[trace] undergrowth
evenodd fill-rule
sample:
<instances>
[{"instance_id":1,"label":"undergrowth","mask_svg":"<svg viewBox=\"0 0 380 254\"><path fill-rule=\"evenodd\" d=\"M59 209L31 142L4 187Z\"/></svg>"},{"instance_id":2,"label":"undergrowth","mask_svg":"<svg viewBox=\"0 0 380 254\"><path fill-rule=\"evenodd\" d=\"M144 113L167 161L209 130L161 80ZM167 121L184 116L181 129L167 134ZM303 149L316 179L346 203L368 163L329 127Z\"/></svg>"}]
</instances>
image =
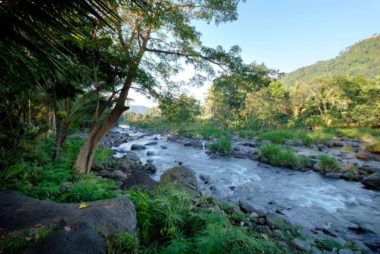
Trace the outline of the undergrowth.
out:
<instances>
[{"instance_id":1,"label":"undergrowth","mask_svg":"<svg viewBox=\"0 0 380 254\"><path fill-rule=\"evenodd\" d=\"M225 137L219 139L213 143L209 145L209 149L214 152L225 153L231 150L232 146L231 140L229 138Z\"/></svg>"}]
</instances>

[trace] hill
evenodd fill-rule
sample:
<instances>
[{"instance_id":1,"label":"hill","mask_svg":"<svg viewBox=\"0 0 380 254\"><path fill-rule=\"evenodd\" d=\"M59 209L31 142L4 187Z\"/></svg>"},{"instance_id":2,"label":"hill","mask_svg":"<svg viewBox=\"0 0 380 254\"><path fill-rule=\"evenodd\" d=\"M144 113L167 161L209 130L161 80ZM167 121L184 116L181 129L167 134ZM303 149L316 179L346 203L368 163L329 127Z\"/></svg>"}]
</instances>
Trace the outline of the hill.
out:
<instances>
[{"instance_id":1,"label":"hill","mask_svg":"<svg viewBox=\"0 0 380 254\"><path fill-rule=\"evenodd\" d=\"M336 58L325 61L320 61L312 65L301 68L285 75L282 79L283 83L287 86L291 86L298 83L309 83L317 78L328 76L355 76L362 75L368 78L374 78L380 75L380 35L375 35L367 39L361 41L349 47L344 51L339 54Z\"/></svg>"}]
</instances>

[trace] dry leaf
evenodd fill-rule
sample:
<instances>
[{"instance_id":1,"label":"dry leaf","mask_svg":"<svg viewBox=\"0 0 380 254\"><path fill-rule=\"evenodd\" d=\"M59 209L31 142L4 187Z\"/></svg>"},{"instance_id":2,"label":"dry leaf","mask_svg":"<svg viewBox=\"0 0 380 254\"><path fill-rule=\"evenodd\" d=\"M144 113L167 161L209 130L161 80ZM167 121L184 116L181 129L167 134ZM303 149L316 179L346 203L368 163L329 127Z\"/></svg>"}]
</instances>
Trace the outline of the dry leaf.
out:
<instances>
[{"instance_id":1,"label":"dry leaf","mask_svg":"<svg viewBox=\"0 0 380 254\"><path fill-rule=\"evenodd\" d=\"M80 203L79 208L80 209L81 209L89 207L90 206L86 203L82 203L84 202Z\"/></svg>"},{"instance_id":2,"label":"dry leaf","mask_svg":"<svg viewBox=\"0 0 380 254\"><path fill-rule=\"evenodd\" d=\"M64 230L67 232L71 231L71 226L64 226Z\"/></svg>"},{"instance_id":3,"label":"dry leaf","mask_svg":"<svg viewBox=\"0 0 380 254\"><path fill-rule=\"evenodd\" d=\"M25 237L26 242L27 241L30 241L34 238L30 237Z\"/></svg>"}]
</instances>

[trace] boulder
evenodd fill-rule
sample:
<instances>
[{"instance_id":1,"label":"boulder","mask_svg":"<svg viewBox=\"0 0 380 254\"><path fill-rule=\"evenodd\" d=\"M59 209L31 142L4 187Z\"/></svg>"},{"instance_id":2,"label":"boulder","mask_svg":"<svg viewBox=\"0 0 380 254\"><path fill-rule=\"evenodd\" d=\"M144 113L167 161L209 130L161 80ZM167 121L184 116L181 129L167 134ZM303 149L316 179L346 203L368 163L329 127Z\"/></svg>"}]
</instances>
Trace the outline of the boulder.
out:
<instances>
[{"instance_id":1,"label":"boulder","mask_svg":"<svg viewBox=\"0 0 380 254\"><path fill-rule=\"evenodd\" d=\"M127 189L133 186L142 186L153 187L157 185L157 182L155 181L151 178L149 176L146 172L140 171L136 171L138 172L135 172L131 175L122 183L121 188L123 189Z\"/></svg>"},{"instance_id":2,"label":"boulder","mask_svg":"<svg viewBox=\"0 0 380 254\"><path fill-rule=\"evenodd\" d=\"M342 173L336 172L329 172L325 174L325 176L331 178L340 179L342 177Z\"/></svg>"},{"instance_id":3,"label":"boulder","mask_svg":"<svg viewBox=\"0 0 380 254\"><path fill-rule=\"evenodd\" d=\"M371 154L367 152L361 151L355 154L355 155L357 159L364 160L371 160Z\"/></svg>"},{"instance_id":4,"label":"boulder","mask_svg":"<svg viewBox=\"0 0 380 254\"><path fill-rule=\"evenodd\" d=\"M132 144L131 149L132 150L143 150L147 148L143 145L136 144Z\"/></svg>"},{"instance_id":5,"label":"boulder","mask_svg":"<svg viewBox=\"0 0 380 254\"><path fill-rule=\"evenodd\" d=\"M79 209L79 204L75 203L57 203L50 201L33 199L23 195L15 191L0 191L0 227L6 231L12 231L21 229L31 227L37 224L48 225L62 225L62 223L74 227L78 227L87 226L92 228L103 235L107 235L120 231L127 231L134 234L137 230L136 210L133 203L128 198L118 198L106 200L101 200L87 203L88 207L83 209Z\"/></svg>"},{"instance_id":6,"label":"boulder","mask_svg":"<svg viewBox=\"0 0 380 254\"><path fill-rule=\"evenodd\" d=\"M156 141L151 141L153 142L149 142L145 144L145 146L149 146L156 145L159 143Z\"/></svg>"},{"instance_id":7,"label":"boulder","mask_svg":"<svg viewBox=\"0 0 380 254\"><path fill-rule=\"evenodd\" d=\"M374 173L366 177L362 180L362 182L367 188L380 190L380 173L378 172L376 173Z\"/></svg>"},{"instance_id":8,"label":"boulder","mask_svg":"<svg viewBox=\"0 0 380 254\"><path fill-rule=\"evenodd\" d=\"M265 216L266 212L264 208L256 206L251 205L251 204L246 201L239 201L239 208L240 208L242 212L247 213L256 213L261 217Z\"/></svg>"},{"instance_id":9,"label":"boulder","mask_svg":"<svg viewBox=\"0 0 380 254\"><path fill-rule=\"evenodd\" d=\"M149 156L155 155L154 154L154 152L152 151L147 151L146 155Z\"/></svg>"},{"instance_id":10,"label":"boulder","mask_svg":"<svg viewBox=\"0 0 380 254\"><path fill-rule=\"evenodd\" d=\"M266 217L266 221L268 225L281 230L287 229L290 225L290 223L285 219L281 216L275 213L269 213L264 217Z\"/></svg>"},{"instance_id":11,"label":"boulder","mask_svg":"<svg viewBox=\"0 0 380 254\"><path fill-rule=\"evenodd\" d=\"M104 238L99 235L96 231L89 227L85 227L77 230L66 231L65 229L56 230L40 241L29 250L28 253L35 254L48 254L52 253L57 254L79 254L83 253L106 254L107 252L107 244Z\"/></svg>"},{"instance_id":12,"label":"boulder","mask_svg":"<svg viewBox=\"0 0 380 254\"><path fill-rule=\"evenodd\" d=\"M160 148L164 150L167 149L167 146L163 145L159 146L162 147Z\"/></svg>"},{"instance_id":13,"label":"boulder","mask_svg":"<svg viewBox=\"0 0 380 254\"><path fill-rule=\"evenodd\" d=\"M152 174L156 173L157 171L157 167L153 164L151 162L147 162L143 167L143 168L147 173Z\"/></svg>"},{"instance_id":14,"label":"boulder","mask_svg":"<svg viewBox=\"0 0 380 254\"><path fill-rule=\"evenodd\" d=\"M166 171L161 175L160 180L160 181L165 182L172 182L178 184L179 184L192 191L199 192L199 189L197 181L193 171L185 167L180 165L181 166L176 166Z\"/></svg>"}]
</instances>

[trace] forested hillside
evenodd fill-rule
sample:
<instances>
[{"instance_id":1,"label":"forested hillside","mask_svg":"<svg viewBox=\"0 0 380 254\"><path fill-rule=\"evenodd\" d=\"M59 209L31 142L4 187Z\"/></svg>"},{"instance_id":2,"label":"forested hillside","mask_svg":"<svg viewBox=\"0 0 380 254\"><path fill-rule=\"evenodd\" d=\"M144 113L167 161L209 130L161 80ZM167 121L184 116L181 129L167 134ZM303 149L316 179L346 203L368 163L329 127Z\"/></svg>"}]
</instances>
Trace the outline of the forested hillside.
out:
<instances>
[{"instance_id":1,"label":"forested hillside","mask_svg":"<svg viewBox=\"0 0 380 254\"><path fill-rule=\"evenodd\" d=\"M300 83L310 84L315 79L328 76L352 76L350 77L361 75L370 78L374 78L380 75L380 35L375 35L351 46L339 54L336 58L325 61L320 61L312 65L305 67L303 67L293 72L286 74L282 80L285 86L291 86Z\"/></svg>"}]
</instances>

